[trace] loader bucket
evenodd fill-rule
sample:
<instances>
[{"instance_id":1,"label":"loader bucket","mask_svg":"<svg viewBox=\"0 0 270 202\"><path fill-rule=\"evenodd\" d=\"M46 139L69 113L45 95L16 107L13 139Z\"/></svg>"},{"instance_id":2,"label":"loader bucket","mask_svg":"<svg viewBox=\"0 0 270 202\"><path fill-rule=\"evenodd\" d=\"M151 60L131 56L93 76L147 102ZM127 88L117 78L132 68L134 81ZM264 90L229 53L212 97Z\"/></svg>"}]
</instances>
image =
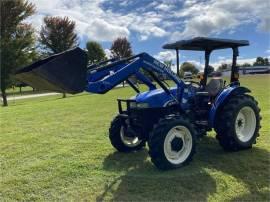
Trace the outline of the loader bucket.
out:
<instances>
[{"instance_id":1,"label":"loader bucket","mask_svg":"<svg viewBox=\"0 0 270 202\"><path fill-rule=\"evenodd\" d=\"M56 92L62 92L74 94L84 91L87 81L86 73L87 67L87 57L86 52L79 48L75 48L70 50L54 55L42 60L36 62L30 65L18 70L15 74L15 78L37 89L42 90L48 90Z\"/></svg>"}]
</instances>

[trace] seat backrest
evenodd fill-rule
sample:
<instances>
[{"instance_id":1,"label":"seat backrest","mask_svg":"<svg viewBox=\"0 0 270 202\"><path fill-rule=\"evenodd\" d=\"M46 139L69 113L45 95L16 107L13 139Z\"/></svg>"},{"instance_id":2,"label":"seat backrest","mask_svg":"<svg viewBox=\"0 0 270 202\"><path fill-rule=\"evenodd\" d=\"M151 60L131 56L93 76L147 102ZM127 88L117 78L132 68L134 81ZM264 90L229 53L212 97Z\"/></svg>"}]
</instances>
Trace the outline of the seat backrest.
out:
<instances>
[{"instance_id":1,"label":"seat backrest","mask_svg":"<svg viewBox=\"0 0 270 202\"><path fill-rule=\"evenodd\" d=\"M223 87L223 79L219 78L214 78L210 80L205 87L205 89L209 94L211 96L216 96L220 91Z\"/></svg>"}]
</instances>

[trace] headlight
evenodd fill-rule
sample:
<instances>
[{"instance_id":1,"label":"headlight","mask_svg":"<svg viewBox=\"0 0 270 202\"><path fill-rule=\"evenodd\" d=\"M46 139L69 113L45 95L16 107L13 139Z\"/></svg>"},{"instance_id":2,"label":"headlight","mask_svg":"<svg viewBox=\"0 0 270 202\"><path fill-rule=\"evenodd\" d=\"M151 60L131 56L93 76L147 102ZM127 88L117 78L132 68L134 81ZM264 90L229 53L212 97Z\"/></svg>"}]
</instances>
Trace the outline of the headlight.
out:
<instances>
[{"instance_id":1,"label":"headlight","mask_svg":"<svg viewBox=\"0 0 270 202\"><path fill-rule=\"evenodd\" d=\"M137 103L137 108L148 108L149 106L149 104L147 103Z\"/></svg>"},{"instance_id":2,"label":"headlight","mask_svg":"<svg viewBox=\"0 0 270 202\"><path fill-rule=\"evenodd\" d=\"M137 103L135 102L130 102L130 108L136 108L137 107Z\"/></svg>"},{"instance_id":3,"label":"headlight","mask_svg":"<svg viewBox=\"0 0 270 202\"><path fill-rule=\"evenodd\" d=\"M147 103L141 103L131 102L130 104L130 108L148 108L149 106L149 104Z\"/></svg>"}]
</instances>

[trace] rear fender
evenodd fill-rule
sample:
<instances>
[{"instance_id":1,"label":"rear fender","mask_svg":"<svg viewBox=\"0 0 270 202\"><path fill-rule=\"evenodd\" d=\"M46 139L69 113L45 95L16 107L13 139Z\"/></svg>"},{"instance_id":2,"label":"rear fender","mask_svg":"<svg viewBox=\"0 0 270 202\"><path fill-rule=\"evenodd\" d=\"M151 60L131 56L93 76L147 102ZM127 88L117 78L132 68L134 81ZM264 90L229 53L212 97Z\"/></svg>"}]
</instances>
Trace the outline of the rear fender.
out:
<instances>
[{"instance_id":1,"label":"rear fender","mask_svg":"<svg viewBox=\"0 0 270 202\"><path fill-rule=\"evenodd\" d=\"M215 123L215 121L216 115L220 107L225 103L228 98L234 95L239 95L252 92L248 88L239 86L237 85L233 85L235 86L231 86L225 89L219 94L215 100L215 101L210 110L209 115L209 125L212 129L214 127Z\"/></svg>"}]
</instances>

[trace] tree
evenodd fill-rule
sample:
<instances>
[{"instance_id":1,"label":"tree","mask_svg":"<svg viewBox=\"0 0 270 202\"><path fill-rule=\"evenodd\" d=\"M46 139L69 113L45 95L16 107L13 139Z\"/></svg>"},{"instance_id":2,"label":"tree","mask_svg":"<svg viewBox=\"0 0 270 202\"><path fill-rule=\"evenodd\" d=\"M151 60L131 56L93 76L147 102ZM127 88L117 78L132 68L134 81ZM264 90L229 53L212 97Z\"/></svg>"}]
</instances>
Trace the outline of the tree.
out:
<instances>
[{"instance_id":1,"label":"tree","mask_svg":"<svg viewBox=\"0 0 270 202\"><path fill-rule=\"evenodd\" d=\"M219 71L229 70L230 69L230 65L225 63L222 63L218 68Z\"/></svg>"},{"instance_id":2,"label":"tree","mask_svg":"<svg viewBox=\"0 0 270 202\"><path fill-rule=\"evenodd\" d=\"M126 37L121 38L121 36L114 41L113 42L110 50L113 58L124 58L132 56L132 50L130 42L128 41ZM123 83L123 88L124 86L124 81Z\"/></svg>"},{"instance_id":3,"label":"tree","mask_svg":"<svg viewBox=\"0 0 270 202\"><path fill-rule=\"evenodd\" d=\"M78 45L78 38L76 33L75 32L75 22L70 20L68 17L54 17L48 16L43 19L44 20L44 24L41 29L40 34L39 42L41 43L42 47L48 54L48 55L55 54L65 51ZM63 93L63 98L65 98L67 94Z\"/></svg>"},{"instance_id":4,"label":"tree","mask_svg":"<svg viewBox=\"0 0 270 202\"><path fill-rule=\"evenodd\" d=\"M199 71L195 66L194 64L188 62L184 62L180 67L180 76L183 77L185 71L186 72L191 72L193 74L197 74Z\"/></svg>"},{"instance_id":5,"label":"tree","mask_svg":"<svg viewBox=\"0 0 270 202\"><path fill-rule=\"evenodd\" d=\"M111 49L112 57L115 58L123 58L132 56L132 50L130 42L128 41L126 37L121 38L121 36L114 41L113 41L110 51Z\"/></svg>"},{"instance_id":6,"label":"tree","mask_svg":"<svg viewBox=\"0 0 270 202\"><path fill-rule=\"evenodd\" d=\"M268 58L264 58L264 62L265 66L266 66L270 65Z\"/></svg>"},{"instance_id":7,"label":"tree","mask_svg":"<svg viewBox=\"0 0 270 202\"><path fill-rule=\"evenodd\" d=\"M12 75L13 71L17 68L28 64L32 62L35 55L35 48L34 46L35 42L34 31L30 24L27 24L24 20L35 13L35 6L31 3L26 0L1 0L1 16L0 20L1 24L1 40L0 44L1 64L1 89L3 101L3 107L8 105L6 94L6 89L11 86L13 82Z\"/></svg>"},{"instance_id":8,"label":"tree","mask_svg":"<svg viewBox=\"0 0 270 202\"><path fill-rule=\"evenodd\" d=\"M250 67L252 65L248 63L245 63L240 66L242 67Z\"/></svg>"},{"instance_id":9,"label":"tree","mask_svg":"<svg viewBox=\"0 0 270 202\"><path fill-rule=\"evenodd\" d=\"M268 66L269 65L269 61L268 58L258 57L257 56L255 63L254 61L253 66Z\"/></svg>"},{"instance_id":10,"label":"tree","mask_svg":"<svg viewBox=\"0 0 270 202\"><path fill-rule=\"evenodd\" d=\"M106 56L104 51L101 45L97 42L93 41L88 41L86 45L89 63L92 64L96 63L101 62L101 61L106 59Z\"/></svg>"}]
</instances>

